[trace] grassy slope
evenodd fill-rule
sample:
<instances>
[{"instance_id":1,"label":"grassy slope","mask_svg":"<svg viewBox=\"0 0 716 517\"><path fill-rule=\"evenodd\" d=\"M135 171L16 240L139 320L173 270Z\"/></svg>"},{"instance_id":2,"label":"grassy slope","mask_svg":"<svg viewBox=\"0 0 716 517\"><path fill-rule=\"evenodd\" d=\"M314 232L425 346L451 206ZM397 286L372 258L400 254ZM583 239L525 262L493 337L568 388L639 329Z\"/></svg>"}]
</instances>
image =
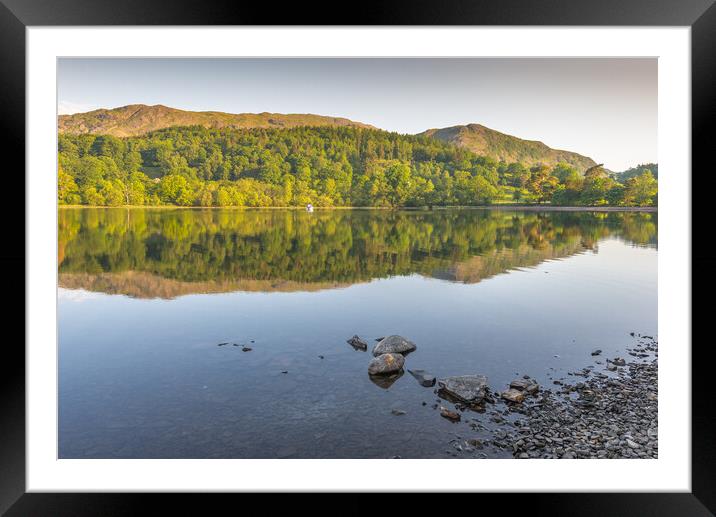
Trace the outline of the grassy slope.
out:
<instances>
[{"instance_id":1,"label":"grassy slope","mask_svg":"<svg viewBox=\"0 0 716 517\"><path fill-rule=\"evenodd\" d=\"M184 111L160 105L151 106L136 104L113 109L102 109L70 115L60 115L58 121L58 129L60 133L81 134L85 133L98 134L107 134L119 137L135 136L159 129L175 126L186 126L197 125L209 128L233 127L240 128L294 127L305 126L346 126L370 128L371 126L343 118L322 116L309 114L276 114L268 113L250 114L233 114L213 111L201 112Z\"/></svg>"},{"instance_id":2,"label":"grassy slope","mask_svg":"<svg viewBox=\"0 0 716 517\"><path fill-rule=\"evenodd\" d=\"M439 129L430 129L421 134L455 144L466 148L480 155L486 155L498 160L508 162L520 162L529 166L541 163L552 167L561 161L574 166L581 174L589 167L597 164L591 158L572 152L553 149L541 142L525 140L499 132L478 124L470 124L465 126L456 126Z\"/></svg>"}]
</instances>

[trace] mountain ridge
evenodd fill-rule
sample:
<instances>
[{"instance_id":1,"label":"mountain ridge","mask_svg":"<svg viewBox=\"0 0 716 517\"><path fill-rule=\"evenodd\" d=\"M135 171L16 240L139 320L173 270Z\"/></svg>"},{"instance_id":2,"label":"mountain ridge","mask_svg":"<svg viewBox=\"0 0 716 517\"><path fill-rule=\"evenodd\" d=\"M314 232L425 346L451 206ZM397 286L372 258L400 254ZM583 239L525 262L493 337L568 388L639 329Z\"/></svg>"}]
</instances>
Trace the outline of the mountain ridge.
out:
<instances>
[{"instance_id":1,"label":"mountain ridge","mask_svg":"<svg viewBox=\"0 0 716 517\"><path fill-rule=\"evenodd\" d=\"M177 126L191 126L196 125L208 128L264 128L277 127L286 128L304 126L344 126L377 129L370 125L350 120L346 118L308 114L252 113L243 113L235 114L217 111L194 111L182 110L161 105L130 104L130 105L109 109L103 108L87 112L68 115L58 115L58 129L60 133L79 134L104 134L119 137L139 136L157 130Z\"/></svg>"},{"instance_id":2,"label":"mountain ridge","mask_svg":"<svg viewBox=\"0 0 716 517\"><path fill-rule=\"evenodd\" d=\"M354 127L379 130L374 126L345 118L312 114L250 113L235 114L217 111L188 111L161 105L132 104L112 109L101 108L89 112L58 116L58 132L72 134L103 134L119 137L140 136L153 131L176 126L201 126L207 128L290 128L303 126L318 127ZM440 140L469 150L477 154L509 163L518 162L531 166L540 164L551 166L563 162L573 166L581 173L597 164L593 159L575 152L551 148L541 141L527 140L492 129L477 123L429 129L416 135Z\"/></svg>"}]
</instances>

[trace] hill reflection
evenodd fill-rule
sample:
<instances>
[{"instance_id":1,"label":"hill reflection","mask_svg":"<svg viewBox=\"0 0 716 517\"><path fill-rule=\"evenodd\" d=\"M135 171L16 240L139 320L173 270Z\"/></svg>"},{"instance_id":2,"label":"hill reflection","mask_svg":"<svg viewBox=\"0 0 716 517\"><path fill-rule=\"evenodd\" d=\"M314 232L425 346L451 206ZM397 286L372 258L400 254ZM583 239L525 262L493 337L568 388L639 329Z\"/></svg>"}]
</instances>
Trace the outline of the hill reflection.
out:
<instances>
[{"instance_id":1,"label":"hill reflection","mask_svg":"<svg viewBox=\"0 0 716 517\"><path fill-rule=\"evenodd\" d=\"M390 276L416 274L457 282L474 283L517 267L531 267L549 259L563 258L598 247L599 240L614 237L639 246L657 247L657 213L514 212L493 210L382 211L345 210L309 213L291 210L87 209L60 209L58 255L60 287L148 298L171 298L185 294L239 291L286 291L330 289Z\"/></svg>"}]
</instances>

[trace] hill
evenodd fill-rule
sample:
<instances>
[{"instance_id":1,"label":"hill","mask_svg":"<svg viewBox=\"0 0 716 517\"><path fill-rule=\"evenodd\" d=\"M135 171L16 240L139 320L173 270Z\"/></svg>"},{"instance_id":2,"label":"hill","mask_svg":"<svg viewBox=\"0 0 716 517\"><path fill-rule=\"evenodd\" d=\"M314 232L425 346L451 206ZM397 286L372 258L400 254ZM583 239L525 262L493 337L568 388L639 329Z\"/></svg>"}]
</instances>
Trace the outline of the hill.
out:
<instances>
[{"instance_id":1,"label":"hill","mask_svg":"<svg viewBox=\"0 0 716 517\"><path fill-rule=\"evenodd\" d=\"M430 129L420 134L463 147L479 155L488 156L499 161L503 161L508 163L519 162L528 166L539 164L553 166L561 162L567 163L575 167L581 174L590 167L597 165L595 161L588 157L573 152L553 149L541 142L522 139L496 131L479 124L469 124L439 129Z\"/></svg>"},{"instance_id":2,"label":"hill","mask_svg":"<svg viewBox=\"0 0 716 517\"><path fill-rule=\"evenodd\" d=\"M135 104L112 109L100 109L88 112L69 115L60 115L58 119L58 129L60 133L77 134L101 134L119 137L138 136L160 129L177 126L201 126L207 128L288 128L306 126L317 127L328 126L335 127L340 126L372 128L372 126L343 118L308 114L297 114L251 113L233 114L213 111L199 112L181 110L161 105L152 105Z\"/></svg>"},{"instance_id":3,"label":"hill","mask_svg":"<svg viewBox=\"0 0 716 517\"><path fill-rule=\"evenodd\" d=\"M592 159L575 153L553 149L540 142L523 140L476 124L427 131L414 135L389 132L343 118L294 114L233 114L217 112L191 112L160 106L135 105L59 117L58 154L58 200L60 204L103 206L144 205L281 207L314 205L320 207L345 206L395 207L412 206L469 206L508 202L574 205L648 206L657 202L657 184L652 176L622 186L615 174L600 167L600 174L585 174L585 170L597 167Z\"/></svg>"},{"instance_id":4,"label":"hill","mask_svg":"<svg viewBox=\"0 0 716 517\"><path fill-rule=\"evenodd\" d=\"M291 128L304 126L311 127L355 127L376 129L372 126L344 118L307 114L247 113L236 114L214 111L187 111L160 105L135 104L111 109L102 109L69 115L60 115L58 121L58 133L110 135L117 137L141 136L156 130L179 126L200 126L206 128ZM581 173L596 163L590 158L573 152L553 149L541 142L526 140L496 131L479 124L427 130L419 135L433 138L465 148L477 154L508 163L519 162L527 166L538 164L553 166L562 161L573 166Z\"/></svg>"}]
</instances>

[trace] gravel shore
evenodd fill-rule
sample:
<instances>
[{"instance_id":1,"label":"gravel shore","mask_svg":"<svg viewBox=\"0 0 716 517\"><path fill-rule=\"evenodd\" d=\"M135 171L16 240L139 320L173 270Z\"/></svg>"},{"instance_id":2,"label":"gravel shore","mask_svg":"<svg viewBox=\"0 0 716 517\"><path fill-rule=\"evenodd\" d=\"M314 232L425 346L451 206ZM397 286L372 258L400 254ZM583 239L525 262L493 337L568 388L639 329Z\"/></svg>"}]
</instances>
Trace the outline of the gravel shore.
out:
<instances>
[{"instance_id":1,"label":"gravel shore","mask_svg":"<svg viewBox=\"0 0 716 517\"><path fill-rule=\"evenodd\" d=\"M658 342L651 337L635 335L636 346L626 349L631 359L595 357L595 364L570 374L580 380L572 383L556 380L552 387L544 387L534 396L527 396L523 403L515 404L501 402L490 404L485 408L490 417L490 425L485 425L484 419L470 419L472 429L481 433L479 438L453 440L451 455L462 457L511 457L522 459L537 458L560 458L569 459L592 458L658 458L658 405L657 386L658 364Z\"/></svg>"}]
</instances>

